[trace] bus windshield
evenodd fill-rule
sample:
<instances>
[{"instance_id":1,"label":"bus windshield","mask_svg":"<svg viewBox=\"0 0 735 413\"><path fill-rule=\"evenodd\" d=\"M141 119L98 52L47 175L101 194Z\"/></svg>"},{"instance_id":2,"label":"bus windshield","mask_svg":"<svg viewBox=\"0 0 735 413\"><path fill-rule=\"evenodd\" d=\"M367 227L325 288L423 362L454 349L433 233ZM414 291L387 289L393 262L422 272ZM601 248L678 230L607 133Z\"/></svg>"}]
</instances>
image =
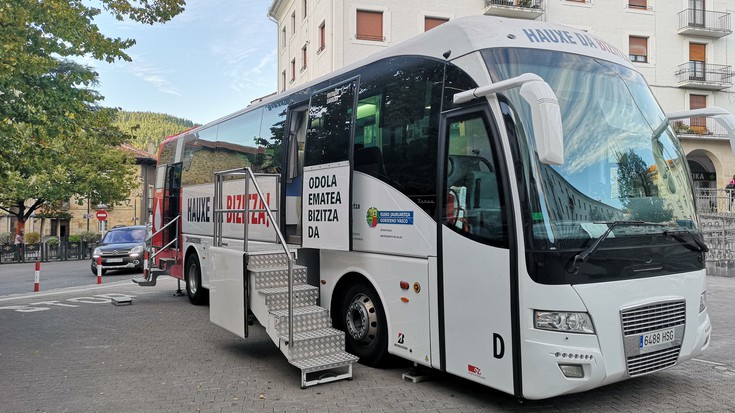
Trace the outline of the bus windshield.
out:
<instances>
[{"instance_id":1,"label":"bus windshield","mask_svg":"<svg viewBox=\"0 0 735 413\"><path fill-rule=\"evenodd\" d=\"M489 49L482 53L495 82L529 72L535 73L548 82L558 97L562 117L564 138L564 164L551 166L540 163L536 157L530 109L516 89L503 92L502 101L506 102L510 117L506 116L506 122L512 120L522 154L529 203L527 227L532 249L552 250L584 248L607 231L613 222L630 221L637 225L616 225L607 238L621 238L662 233L673 230L697 231L697 221L686 159L672 129L642 76L629 68L592 57L533 49Z\"/></svg>"}]
</instances>

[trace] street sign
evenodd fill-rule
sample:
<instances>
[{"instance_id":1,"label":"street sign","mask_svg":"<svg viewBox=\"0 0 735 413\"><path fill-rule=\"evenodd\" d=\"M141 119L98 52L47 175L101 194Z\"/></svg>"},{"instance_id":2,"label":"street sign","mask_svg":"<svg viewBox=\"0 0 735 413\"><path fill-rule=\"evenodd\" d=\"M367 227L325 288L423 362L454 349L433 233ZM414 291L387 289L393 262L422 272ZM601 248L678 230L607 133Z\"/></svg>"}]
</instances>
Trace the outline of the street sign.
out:
<instances>
[{"instance_id":1,"label":"street sign","mask_svg":"<svg viewBox=\"0 0 735 413\"><path fill-rule=\"evenodd\" d=\"M101 209L96 212L96 218L101 221L105 221L107 219L108 215L107 212L103 209Z\"/></svg>"}]
</instances>

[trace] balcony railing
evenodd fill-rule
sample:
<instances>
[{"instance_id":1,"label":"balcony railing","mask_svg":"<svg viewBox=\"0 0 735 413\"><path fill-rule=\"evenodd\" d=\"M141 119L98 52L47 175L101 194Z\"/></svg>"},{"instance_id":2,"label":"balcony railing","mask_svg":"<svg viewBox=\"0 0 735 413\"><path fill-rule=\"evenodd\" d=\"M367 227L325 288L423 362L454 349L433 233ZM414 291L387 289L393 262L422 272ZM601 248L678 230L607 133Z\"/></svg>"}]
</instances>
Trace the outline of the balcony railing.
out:
<instances>
[{"instance_id":1,"label":"balcony railing","mask_svg":"<svg viewBox=\"0 0 735 413\"><path fill-rule=\"evenodd\" d=\"M678 66L676 73L679 87L712 90L722 90L732 86L732 67L728 65L709 64L709 63L697 61L691 61Z\"/></svg>"},{"instance_id":2,"label":"balcony railing","mask_svg":"<svg viewBox=\"0 0 735 413\"><path fill-rule=\"evenodd\" d=\"M498 16L516 18L535 19L543 14L543 0L485 0L485 5L484 14Z\"/></svg>"},{"instance_id":3,"label":"balcony railing","mask_svg":"<svg viewBox=\"0 0 735 413\"><path fill-rule=\"evenodd\" d=\"M690 118L673 121L672 120L671 125L677 136L687 138L701 138L724 139L728 138L727 130L718 122L711 118Z\"/></svg>"},{"instance_id":4,"label":"balcony railing","mask_svg":"<svg viewBox=\"0 0 735 413\"><path fill-rule=\"evenodd\" d=\"M696 9L685 9L679 13L679 34L692 35L711 37L721 37L732 34L730 13Z\"/></svg>"}]
</instances>

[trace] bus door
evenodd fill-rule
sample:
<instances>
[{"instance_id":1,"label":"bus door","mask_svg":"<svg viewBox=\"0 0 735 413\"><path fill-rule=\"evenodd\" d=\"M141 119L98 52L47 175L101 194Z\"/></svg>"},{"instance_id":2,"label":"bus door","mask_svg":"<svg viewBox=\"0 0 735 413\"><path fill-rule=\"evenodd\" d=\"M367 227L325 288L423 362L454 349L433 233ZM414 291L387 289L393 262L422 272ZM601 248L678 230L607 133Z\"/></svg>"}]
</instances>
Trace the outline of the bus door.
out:
<instances>
[{"instance_id":1,"label":"bus door","mask_svg":"<svg viewBox=\"0 0 735 413\"><path fill-rule=\"evenodd\" d=\"M301 244L301 205L304 147L306 135L308 102L304 102L289 106L287 120L288 129L286 136L286 155L284 161L283 182L285 182L282 197L283 201L281 207L284 212L281 216L282 222L285 222L285 233L288 243Z\"/></svg>"},{"instance_id":2,"label":"bus door","mask_svg":"<svg viewBox=\"0 0 735 413\"><path fill-rule=\"evenodd\" d=\"M511 302L511 272L513 268L509 237L510 206L506 167L500 145L497 130L486 107L471 108L447 113L442 116L441 130L443 177L445 198L441 222L439 311L443 314L444 337L443 368L448 372L514 394Z\"/></svg>"},{"instance_id":3,"label":"bus door","mask_svg":"<svg viewBox=\"0 0 735 413\"><path fill-rule=\"evenodd\" d=\"M304 154L301 231L303 248L340 250L345 251L351 250L352 237L351 222L351 180L352 172L351 163L355 117L356 111L358 79L355 78L326 88L316 92L310 98L305 139Z\"/></svg>"},{"instance_id":4,"label":"bus door","mask_svg":"<svg viewBox=\"0 0 735 413\"><path fill-rule=\"evenodd\" d=\"M162 227L170 222L180 215L181 211L181 183L182 163L175 163L167 166L163 198L163 204L162 208L163 214L163 218ZM162 242L161 247L165 246L175 238L178 233L178 229L181 228L181 220L180 222L172 224L165 229L162 234ZM169 248L176 248L174 246Z\"/></svg>"}]
</instances>

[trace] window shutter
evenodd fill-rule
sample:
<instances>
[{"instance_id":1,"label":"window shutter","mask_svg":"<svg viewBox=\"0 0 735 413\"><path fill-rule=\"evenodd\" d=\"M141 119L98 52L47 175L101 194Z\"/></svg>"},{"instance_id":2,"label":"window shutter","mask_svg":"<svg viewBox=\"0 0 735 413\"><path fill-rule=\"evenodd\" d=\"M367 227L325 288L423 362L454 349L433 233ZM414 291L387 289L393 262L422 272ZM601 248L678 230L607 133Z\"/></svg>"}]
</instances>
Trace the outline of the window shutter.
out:
<instances>
[{"instance_id":1,"label":"window shutter","mask_svg":"<svg viewBox=\"0 0 735 413\"><path fill-rule=\"evenodd\" d=\"M358 10L357 13L357 29L356 38L364 40L383 41L383 12L364 11Z\"/></svg>"},{"instance_id":2,"label":"window shutter","mask_svg":"<svg viewBox=\"0 0 735 413\"><path fill-rule=\"evenodd\" d=\"M705 46L704 44L689 43L689 60L692 61L702 61L702 62L706 61Z\"/></svg>"},{"instance_id":3,"label":"window shutter","mask_svg":"<svg viewBox=\"0 0 735 413\"><path fill-rule=\"evenodd\" d=\"M448 21L448 19L425 17L425 31L427 31L444 23Z\"/></svg>"},{"instance_id":4,"label":"window shutter","mask_svg":"<svg viewBox=\"0 0 735 413\"><path fill-rule=\"evenodd\" d=\"M641 37L635 37L631 36L629 39L629 54L639 56L647 56L647 38Z\"/></svg>"}]
</instances>

